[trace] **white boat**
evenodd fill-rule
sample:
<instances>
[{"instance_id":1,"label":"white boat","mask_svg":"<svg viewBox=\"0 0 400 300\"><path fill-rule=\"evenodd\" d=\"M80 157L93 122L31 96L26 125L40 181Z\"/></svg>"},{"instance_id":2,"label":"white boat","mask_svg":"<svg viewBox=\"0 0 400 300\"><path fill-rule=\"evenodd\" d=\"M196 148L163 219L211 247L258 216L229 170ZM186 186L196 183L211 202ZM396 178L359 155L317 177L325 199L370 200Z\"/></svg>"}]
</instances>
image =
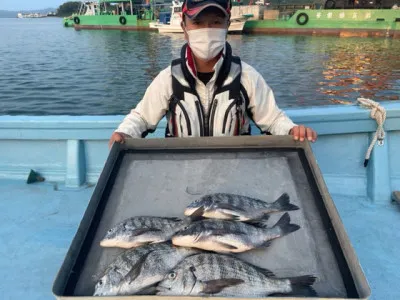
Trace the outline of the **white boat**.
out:
<instances>
[{"instance_id":1,"label":"white boat","mask_svg":"<svg viewBox=\"0 0 400 300\"><path fill-rule=\"evenodd\" d=\"M171 18L169 23L162 23L157 20L157 22L151 22L149 25L150 28L158 29L158 33L183 33L183 29L181 28L182 12L182 6L183 2L178 1L174 0L171 7ZM240 17L234 17L230 19L231 23L228 29L228 32L232 32L239 33L243 30L247 17L244 16Z\"/></svg>"}]
</instances>

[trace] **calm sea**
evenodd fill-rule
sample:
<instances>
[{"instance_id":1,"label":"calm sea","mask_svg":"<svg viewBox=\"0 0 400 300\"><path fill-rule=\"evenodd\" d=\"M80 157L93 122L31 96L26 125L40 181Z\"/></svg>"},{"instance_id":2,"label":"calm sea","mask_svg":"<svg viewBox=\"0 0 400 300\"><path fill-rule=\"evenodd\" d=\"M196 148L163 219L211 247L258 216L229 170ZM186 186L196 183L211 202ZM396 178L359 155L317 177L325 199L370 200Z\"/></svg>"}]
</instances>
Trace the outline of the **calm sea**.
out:
<instances>
[{"instance_id":1,"label":"calm sea","mask_svg":"<svg viewBox=\"0 0 400 300\"><path fill-rule=\"evenodd\" d=\"M54 18L44 19L0 19L0 115L47 115L51 114L86 115L125 114L141 99L147 87L160 70L168 66L171 60L179 55L179 50L184 42L183 35L177 34L163 35L147 32L91 31L76 31L72 28L63 28L61 19ZM350 38L290 36L244 35L229 35L229 41L234 49L234 53L253 66L263 75L266 81L273 89L278 104L281 108L304 106L316 106L355 102L358 97L366 97L378 101L395 101L400 99L400 40L377 38Z\"/></svg>"}]
</instances>

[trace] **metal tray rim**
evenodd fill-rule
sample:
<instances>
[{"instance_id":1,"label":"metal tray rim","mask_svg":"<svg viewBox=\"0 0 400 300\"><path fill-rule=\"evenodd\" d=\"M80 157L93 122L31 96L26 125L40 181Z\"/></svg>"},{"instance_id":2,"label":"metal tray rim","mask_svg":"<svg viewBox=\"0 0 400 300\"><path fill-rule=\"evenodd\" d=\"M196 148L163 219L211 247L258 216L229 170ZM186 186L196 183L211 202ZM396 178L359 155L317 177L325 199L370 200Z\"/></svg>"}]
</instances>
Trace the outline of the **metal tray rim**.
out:
<instances>
[{"instance_id":1,"label":"metal tray rim","mask_svg":"<svg viewBox=\"0 0 400 300\"><path fill-rule=\"evenodd\" d=\"M120 152L126 150L147 150L151 151L160 150L177 150L232 149L255 148L272 149L282 149L287 148L303 150L320 193L336 234L360 297L356 299L367 299L371 294L371 290L360 263L342 222L336 207L329 193L321 171L314 157L310 143L306 140L302 142L293 140L292 136L241 136L239 137L212 137L190 138L162 138L140 139L127 139L124 144L114 143L108 157L76 233L53 283L52 293L58 299L94 299L98 297L90 296L62 296L59 290L64 290L63 280L67 279L78 256L79 249L85 238L92 220L93 213L96 209L100 200L98 196L102 194ZM197 299L210 299L210 297L193 297L181 296L177 297L163 296L143 296L135 295L128 296L101 297L101 299L163 299L167 300L178 298L182 300ZM304 299L319 299L342 300L351 298L311 298L285 297L285 299L297 300ZM241 300L245 298L211 297L216 300L236 299ZM278 300L282 297L258 298Z\"/></svg>"}]
</instances>

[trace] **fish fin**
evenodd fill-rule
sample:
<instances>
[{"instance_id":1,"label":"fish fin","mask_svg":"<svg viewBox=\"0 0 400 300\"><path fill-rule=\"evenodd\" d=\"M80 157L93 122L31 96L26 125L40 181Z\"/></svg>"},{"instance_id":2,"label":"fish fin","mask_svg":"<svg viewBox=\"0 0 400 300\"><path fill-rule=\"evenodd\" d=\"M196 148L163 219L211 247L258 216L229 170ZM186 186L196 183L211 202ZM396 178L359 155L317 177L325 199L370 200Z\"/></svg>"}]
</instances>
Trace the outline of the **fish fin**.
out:
<instances>
[{"instance_id":1,"label":"fish fin","mask_svg":"<svg viewBox=\"0 0 400 300\"><path fill-rule=\"evenodd\" d=\"M161 232L162 230L155 228L148 228L142 227L144 228L139 228L133 231L132 232L132 236L137 236L141 235L145 233L152 232Z\"/></svg>"},{"instance_id":2,"label":"fish fin","mask_svg":"<svg viewBox=\"0 0 400 300\"><path fill-rule=\"evenodd\" d=\"M237 211L244 212L246 211L244 209L233 205L228 203L216 203L215 206L216 208L221 209L225 209L233 211Z\"/></svg>"},{"instance_id":3,"label":"fish fin","mask_svg":"<svg viewBox=\"0 0 400 300\"><path fill-rule=\"evenodd\" d=\"M223 213L223 212L221 213L231 218L230 219L230 220L235 221L240 221L240 216L231 214Z\"/></svg>"},{"instance_id":4,"label":"fish fin","mask_svg":"<svg viewBox=\"0 0 400 300\"><path fill-rule=\"evenodd\" d=\"M165 219L172 221L178 222L182 221L182 219L178 217L162 217Z\"/></svg>"},{"instance_id":5,"label":"fish fin","mask_svg":"<svg viewBox=\"0 0 400 300\"><path fill-rule=\"evenodd\" d=\"M204 213L205 209L204 206L201 206L195 210L190 216L192 218L202 217Z\"/></svg>"},{"instance_id":6,"label":"fish fin","mask_svg":"<svg viewBox=\"0 0 400 300\"><path fill-rule=\"evenodd\" d=\"M228 232L224 230L220 229L221 230L215 230L205 233L204 232L198 233L194 239L194 242L199 242L204 241L209 238L211 237L222 236L228 234L241 234L241 235L245 234L245 233L237 231L238 232ZM219 241L214 241L212 242L219 245L222 247L226 248L227 251L232 250L237 250L238 248L232 245Z\"/></svg>"},{"instance_id":7,"label":"fish fin","mask_svg":"<svg viewBox=\"0 0 400 300\"><path fill-rule=\"evenodd\" d=\"M263 243L258 247L261 247L266 248L270 246L272 242L272 240L268 240L270 241L267 241Z\"/></svg>"},{"instance_id":8,"label":"fish fin","mask_svg":"<svg viewBox=\"0 0 400 300\"><path fill-rule=\"evenodd\" d=\"M217 241L215 241L215 243L221 245L221 246L226 248L228 250L235 250L239 249L235 246L225 243Z\"/></svg>"},{"instance_id":9,"label":"fish fin","mask_svg":"<svg viewBox=\"0 0 400 300\"><path fill-rule=\"evenodd\" d=\"M234 214L229 212L223 211L219 211L219 213L227 217L226 220L236 221L240 221L240 216Z\"/></svg>"},{"instance_id":10,"label":"fish fin","mask_svg":"<svg viewBox=\"0 0 400 300\"><path fill-rule=\"evenodd\" d=\"M140 273L141 270L144 263L151 252L153 252L152 250L141 257L132 268L124 277L124 280L128 280L129 282L130 283L136 279Z\"/></svg>"},{"instance_id":11,"label":"fish fin","mask_svg":"<svg viewBox=\"0 0 400 300\"><path fill-rule=\"evenodd\" d=\"M225 279L220 279L205 281L203 283L204 286L202 291L201 292L201 293L208 294L215 294L220 292L225 288L237 285L245 282L241 279L231 278L227 278Z\"/></svg>"},{"instance_id":12,"label":"fish fin","mask_svg":"<svg viewBox=\"0 0 400 300\"><path fill-rule=\"evenodd\" d=\"M267 222L270 216L266 214L260 219L254 220L249 220L244 222L247 223L256 227L261 228L268 228Z\"/></svg>"},{"instance_id":13,"label":"fish fin","mask_svg":"<svg viewBox=\"0 0 400 300\"><path fill-rule=\"evenodd\" d=\"M315 290L310 286L314 284L316 277L309 275L305 275L303 276L302 276L287 278L290 282L291 283L292 291L290 294L295 295L309 297L313 296L317 296L317 294Z\"/></svg>"},{"instance_id":14,"label":"fish fin","mask_svg":"<svg viewBox=\"0 0 400 300\"><path fill-rule=\"evenodd\" d=\"M298 210L299 208L299 207L295 205L290 203L290 198L288 194L287 193L283 193L276 201L272 203L272 205L276 210L281 211L289 211Z\"/></svg>"},{"instance_id":15,"label":"fish fin","mask_svg":"<svg viewBox=\"0 0 400 300\"><path fill-rule=\"evenodd\" d=\"M278 221L274 226L275 227L280 227L280 228L282 232L281 236L283 236L296 231L301 228L300 227L300 226L295 224L291 224L290 221L290 217L288 213L286 212Z\"/></svg>"},{"instance_id":16,"label":"fish fin","mask_svg":"<svg viewBox=\"0 0 400 300\"><path fill-rule=\"evenodd\" d=\"M157 283L150 286L146 287L139 291L140 292L135 293L135 295L156 295L157 291L157 289L158 281Z\"/></svg>"},{"instance_id":17,"label":"fish fin","mask_svg":"<svg viewBox=\"0 0 400 300\"><path fill-rule=\"evenodd\" d=\"M273 272L268 269L259 267L254 265L252 265L257 271L270 278L276 278L276 276Z\"/></svg>"}]
</instances>

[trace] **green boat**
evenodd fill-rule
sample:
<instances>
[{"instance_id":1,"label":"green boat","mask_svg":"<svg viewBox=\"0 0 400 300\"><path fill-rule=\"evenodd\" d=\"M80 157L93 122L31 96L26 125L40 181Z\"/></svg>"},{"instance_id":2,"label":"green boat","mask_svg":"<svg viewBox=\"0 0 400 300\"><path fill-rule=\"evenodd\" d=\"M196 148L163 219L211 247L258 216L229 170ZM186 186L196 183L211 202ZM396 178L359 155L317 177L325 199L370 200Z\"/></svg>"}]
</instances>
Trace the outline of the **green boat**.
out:
<instances>
[{"instance_id":1,"label":"green boat","mask_svg":"<svg viewBox=\"0 0 400 300\"><path fill-rule=\"evenodd\" d=\"M154 20L155 17L149 0L143 3L141 0L101 0L98 2L88 2L84 3L84 8L77 13L68 18L64 18L64 26L69 28L72 22L73 26L76 30L87 29L98 29L102 30L106 29L123 30L155 30L149 27L149 23Z\"/></svg>"},{"instance_id":2,"label":"green boat","mask_svg":"<svg viewBox=\"0 0 400 300\"><path fill-rule=\"evenodd\" d=\"M335 0L327 0L323 3L303 4L281 4L285 1L275 0L280 2L273 4L263 1L256 1L256 5L247 5L243 2L233 2L232 17L244 16L248 11L253 17L244 24L243 33L288 34L332 35L344 37L356 36L365 37L371 36L400 38L400 8L396 4L396 0ZM87 2L83 3L78 13L63 20L66 27L73 27L78 30L83 29L98 29L103 30L107 29L124 30L158 30L148 25L159 18L160 13L168 12L170 3L158 4L153 0L101 0L97 2Z\"/></svg>"},{"instance_id":3,"label":"green boat","mask_svg":"<svg viewBox=\"0 0 400 300\"><path fill-rule=\"evenodd\" d=\"M81 18L79 17L84 16L95 15L97 10L98 4L97 2L81 2L77 12L72 14L71 16L65 17L63 19L63 23L64 27L74 27L75 24L74 19L76 17Z\"/></svg>"},{"instance_id":4,"label":"green boat","mask_svg":"<svg viewBox=\"0 0 400 300\"><path fill-rule=\"evenodd\" d=\"M361 0L362 4L358 6L343 2L340 6L332 0L325 1L324 7L318 8L312 5L308 6L291 5L277 6L271 9L264 9L263 14L263 19L259 20L247 20L243 31L247 33L288 34L332 35L345 37L350 36L358 36L363 37L374 36L400 38L400 8L395 4L386 3L386 7L382 7L382 0L373 0L367 3L366 0Z\"/></svg>"}]
</instances>

